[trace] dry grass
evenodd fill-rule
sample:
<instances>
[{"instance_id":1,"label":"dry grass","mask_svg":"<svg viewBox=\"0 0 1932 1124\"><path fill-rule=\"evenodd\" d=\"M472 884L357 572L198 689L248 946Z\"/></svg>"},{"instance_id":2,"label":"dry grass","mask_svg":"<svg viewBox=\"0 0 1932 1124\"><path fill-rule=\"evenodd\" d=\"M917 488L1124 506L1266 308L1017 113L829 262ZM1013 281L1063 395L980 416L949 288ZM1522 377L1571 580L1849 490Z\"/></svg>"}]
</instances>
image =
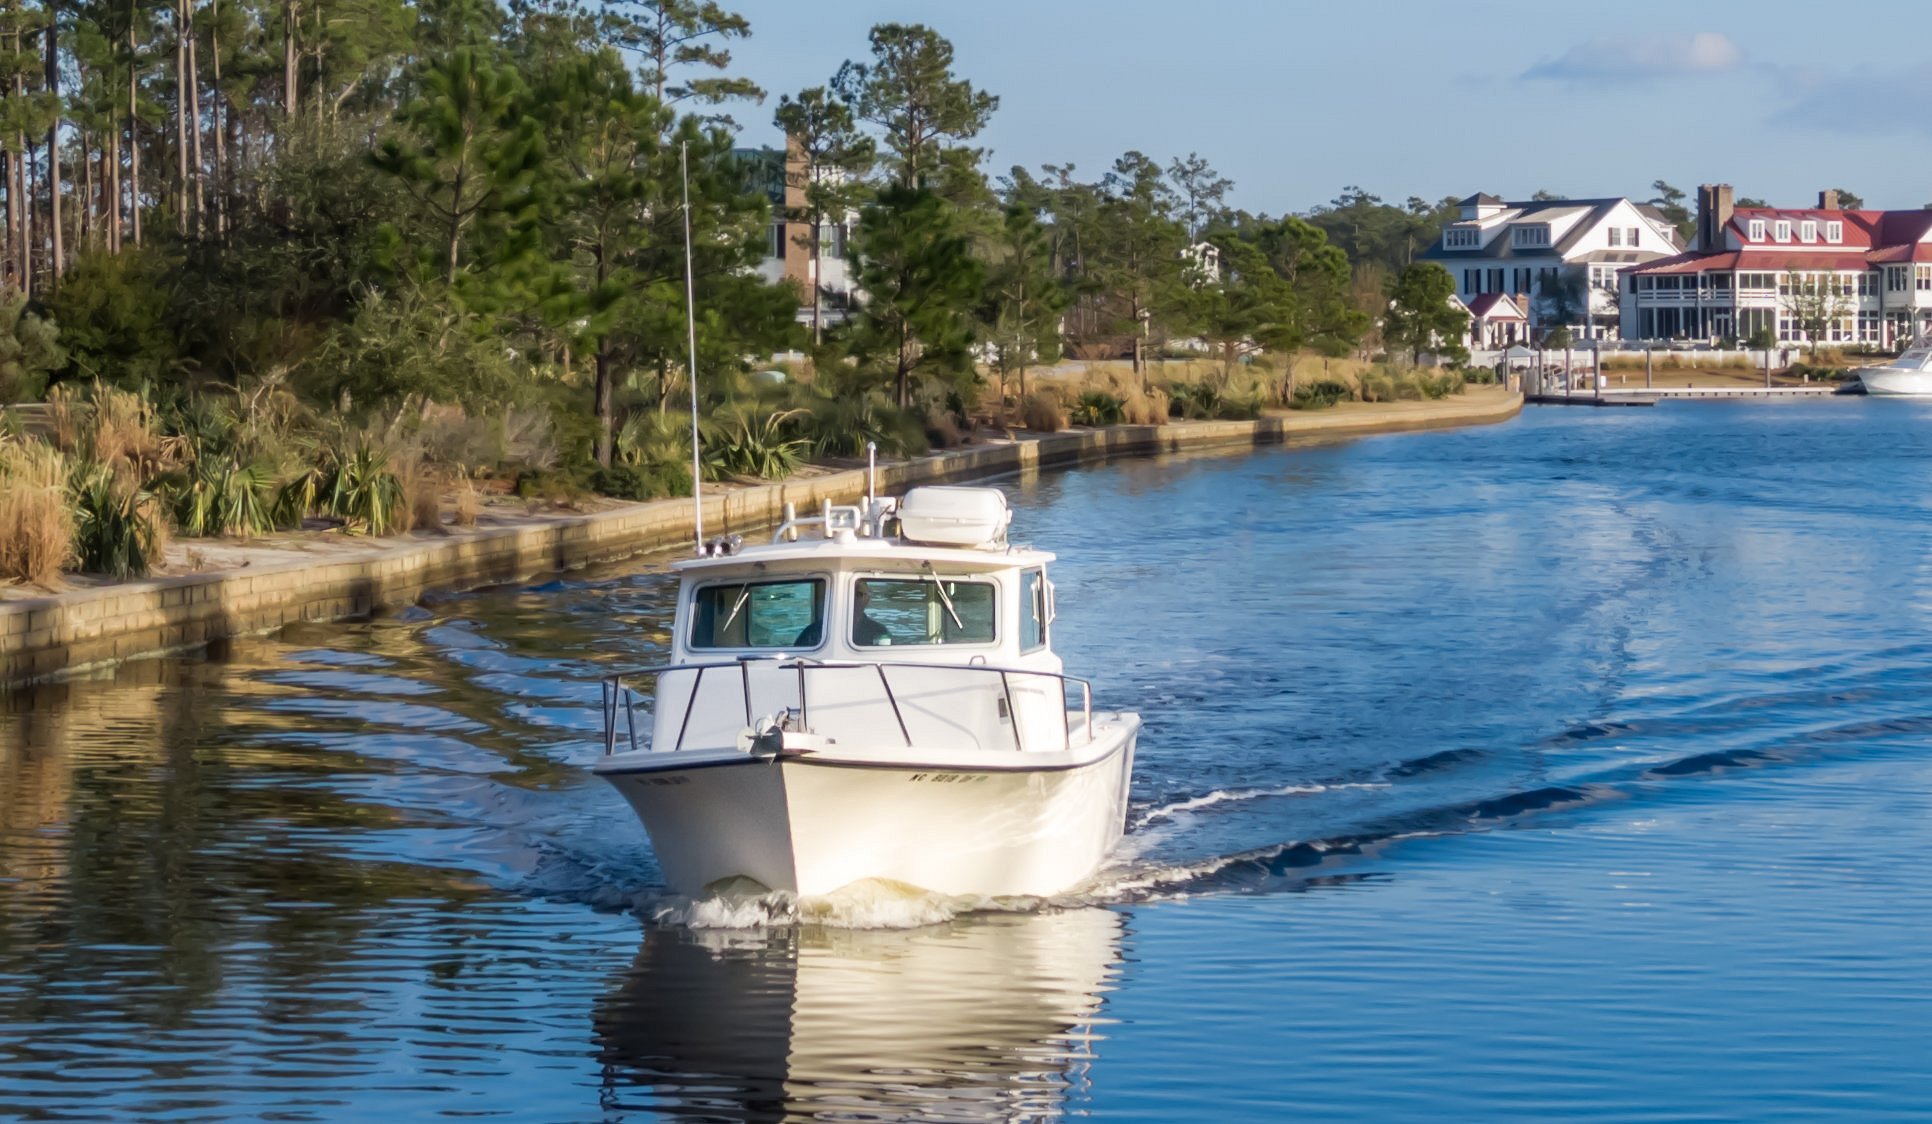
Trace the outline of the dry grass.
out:
<instances>
[{"instance_id":1,"label":"dry grass","mask_svg":"<svg viewBox=\"0 0 1932 1124\"><path fill-rule=\"evenodd\" d=\"M66 492L67 470L64 456L48 444L34 441L0 444L0 579L50 585L73 560L75 528L73 511Z\"/></svg>"},{"instance_id":2,"label":"dry grass","mask_svg":"<svg viewBox=\"0 0 1932 1124\"><path fill-rule=\"evenodd\" d=\"M66 453L80 452L82 442L87 431L91 410L79 391L70 385L62 384L49 390L46 401L46 419L50 441L57 449Z\"/></svg>"},{"instance_id":3,"label":"dry grass","mask_svg":"<svg viewBox=\"0 0 1932 1124\"><path fill-rule=\"evenodd\" d=\"M1706 353L1665 351L1651 353L1651 370L1699 369L1704 370L1729 369L1753 369L1758 365L1754 360L1740 356L1718 357ZM1600 362L1604 371L1626 370L1644 370L1646 357L1641 353L1618 353L1604 356ZM1545 353L1551 355L1561 353Z\"/></svg>"},{"instance_id":4,"label":"dry grass","mask_svg":"<svg viewBox=\"0 0 1932 1124\"><path fill-rule=\"evenodd\" d=\"M1028 395L1021 404L1021 423L1026 429L1043 433L1057 433L1067 428L1069 421L1065 404L1057 393L1050 391L1036 391Z\"/></svg>"},{"instance_id":5,"label":"dry grass","mask_svg":"<svg viewBox=\"0 0 1932 1124\"><path fill-rule=\"evenodd\" d=\"M1158 386L1145 391L1135 388L1121 396L1123 423L1133 425L1165 425L1169 419L1169 394Z\"/></svg>"},{"instance_id":6,"label":"dry grass","mask_svg":"<svg viewBox=\"0 0 1932 1124\"><path fill-rule=\"evenodd\" d=\"M425 468L420 458L411 456L398 461L394 474L403 493L404 503L399 513L397 532L405 532L411 530L440 531L442 526L440 498L441 485L436 476Z\"/></svg>"},{"instance_id":7,"label":"dry grass","mask_svg":"<svg viewBox=\"0 0 1932 1124\"><path fill-rule=\"evenodd\" d=\"M137 485L174 466L177 442L161 436L157 431L151 406L138 395L105 387L96 382L93 393L91 458L111 469L120 481Z\"/></svg>"},{"instance_id":8,"label":"dry grass","mask_svg":"<svg viewBox=\"0 0 1932 1124\"><path fill-rule=\"evenodd\" d=\"M455 490L452 521L455 526L470 527L476 524L480 511L480 497L472 481L467 476L460 478Z\"/></svg>"}]
</instances>

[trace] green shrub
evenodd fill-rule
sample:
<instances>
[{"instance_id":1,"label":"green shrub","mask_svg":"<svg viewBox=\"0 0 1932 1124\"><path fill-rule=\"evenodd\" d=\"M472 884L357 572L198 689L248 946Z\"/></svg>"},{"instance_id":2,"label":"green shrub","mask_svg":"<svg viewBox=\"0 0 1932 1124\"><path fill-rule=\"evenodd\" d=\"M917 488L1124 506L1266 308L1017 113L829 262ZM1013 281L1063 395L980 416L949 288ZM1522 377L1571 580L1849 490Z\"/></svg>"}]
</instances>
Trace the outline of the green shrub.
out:
<instances>
[{"instance_id":1,"label":"green shrub","mask_svg":"<svg viewBox=\"0 0 1932 1124\"><path fill-rule=\"evenodd\" d=\"M166 526L154 496L118 480L111 469L89 462L77 468L73 480L75 520L74 551L81 569L119 579L146 576L159 560L166 545Z\"/></svg>"},{"instance_id":2,"label":"green shrub","mask_svg":"<svg viewBox=\"0 0 1932 1124\"><path fill-rule=\"evenodd\" d=\"M1217 401L1213 417L1222 420L1251 420L1260 417L1264 402L1258 391L1249 393L1222 395Z\"/></svg>"},{"instance_id":3,"label":"green shrub","mask_svg":"<svg viewBox=\"0 0 1932 1124\"><path fill-rule=\"evenodd\" d=\"M352 447L342 444L321 446L315 450L315 462L283 484L272 507L273 522L282 525L297 525L306 514L315 513L342 521L346 529L380 536L407 529L407 496L399 478L389 467L390 454L364 435Z\"/></svg>"},{"instance_id":4,"label":"green shrub","mask_svg":"<svg viewBox=\"0 0 1932 1124\"><path fill-rule=\"evenodd\" d=\"M892 405L878 392L854 389L841 394L831 387L821 391L817 386L797 390L791 400L802 412L794 416L793 428L816 456L853 458L865 456L867 443L876 444L879 454L891 456L910 456L925 452L929 446L922 421Z\"/></svg>"},{"instance_id":5,"label":"green shrub","mask_svg":"<svg viewBox=\"0 0 1932 1124\"><path fill-rule=\"evenodd\" d=\"M1190 420L1205 420L1218 416L1222 404L1219 390L1210 383L1197 383L1175 382L1167 386L1170 416Z\"/></svg>"},{"instance_id":6,"label":"green shrub","mask_svg":"<svg viewBox=\"0 0 1932 1124\"><path fill-rule=\"evenodd\" d=\"M808 446L806 441L792 435L789 426L801 413L795 410L777 410L766 412L732 406L719 411L700 431L703 444L702 461L707 479L725 479L739 474L768 480L788 477L796 471Z\"/></svg>"},{"instance_id":7,"label":"green shrub","mask_svg":"<svg viewBox=\"0 0 1932 1124\"><path fill-rule=\"evenodd\" d=\"M1125 400L1103 390L1086 390L1071 409L1071 419L1074 424L1089 426L1104 426L1121 424L1124 419Z\"/></svg>"},{"instance_id":8,"label":"green shrub","mask_svg":"<svg viewBox=\"0 0 1932 1124\"><path fill-rule=\"evenodd\" d=\"M259 466L239 464L232 454L200 456L187 471L163 478L162 488L173 510L175 523L182 533L193 538L233 534L248 536L267 532L275 527L275 484L267 470Z\"/></svg>"},{"instance_id":9,"label":"green shrub","mask_svg":"<svg viewBox=\"0 0 1932 1124\"><path fill-rule=\"evenodd\" d=\"M1294 409L1305 410L1329 408L1342 401L1354 397L1351 388L1345 383L1330 378L1297 385L1292 393L1290 407Z\"/></svg>"},{"instance_id":10,"label":"green shrub","mask_svg":"<svg viewBox=\"0 0 1932 1124\"><path fill-rule=\"evenodd\" d=\"M591 487L600 494L633 501L646 501L660 498L691 495L689 466L672 465L641 468L621 464L593 470L590 479Z\"/></svg>"}]
</instances>

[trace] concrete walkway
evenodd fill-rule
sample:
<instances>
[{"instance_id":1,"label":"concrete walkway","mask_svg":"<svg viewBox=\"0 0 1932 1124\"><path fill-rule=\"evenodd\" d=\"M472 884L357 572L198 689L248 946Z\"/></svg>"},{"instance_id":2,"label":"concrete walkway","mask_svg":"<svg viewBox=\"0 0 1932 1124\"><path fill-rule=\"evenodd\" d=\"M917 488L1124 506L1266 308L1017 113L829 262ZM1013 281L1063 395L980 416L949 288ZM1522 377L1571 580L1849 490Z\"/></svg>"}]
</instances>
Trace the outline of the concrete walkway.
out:
<instances>
[{"instance_id":1,"label":"concrete walkway","mask_svg":"<svg viewBox=\"0 0 1932 1124\"><path fill-rule=\"evenodd\" d=\"M688 499L634 504L589 514L520 516L495 525L349 542L337 537L321 550L270 548L224 569L89 586L0 601L0 686L51 679L136 658L190 649L221 638L271 631L293 621L343 619L414 601L430 590L473 588L619 559L685 542L690 537L692 504ZM1186 450L1250 448L1299 440L1337 439L1384 432L1501 422L1520 412L1521 396L1492 387L1472 387L1464 394L1437 401L1342 405L1323 411L1287 412L1253 421L1197 422L1082 430L1048 436L1028 435L879 466L881 490L895 494L917 484L983 479L1061 465ZM856 468L756 486L705 492L706 535L751 531L776 525L787 502L806 512L826 501L845 504L865 493L865 472Z\"/></svg>"}]
</instances>

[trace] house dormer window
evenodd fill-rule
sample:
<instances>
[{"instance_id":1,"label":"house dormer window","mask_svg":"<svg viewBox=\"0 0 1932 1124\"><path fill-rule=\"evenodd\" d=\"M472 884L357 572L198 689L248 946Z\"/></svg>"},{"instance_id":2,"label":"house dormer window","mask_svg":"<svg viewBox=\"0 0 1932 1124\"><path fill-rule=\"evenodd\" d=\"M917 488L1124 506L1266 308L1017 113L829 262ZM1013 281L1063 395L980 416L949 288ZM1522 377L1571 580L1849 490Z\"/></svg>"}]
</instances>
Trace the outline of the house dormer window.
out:
<instances>
[{"instance_id":1,"label":"house dormer window","mask_svg":"<svg viewBox=\"0 0 1932 1124\"><path fill-rule=\"evenodd\" d=\"M1512 245L1522 247L1549 246L1550 232L1548 225L1533 225L1518 226L1512 229Z\"/></svg>"},{"instance_id":2,"label":"house dormer window","mask_svg":"<svg viewBox=\"0 0 1932 1124\"><path fill-rule=\"evenodd\" d=\"M1791 223L1787 220L1776 220L1773 230L1774 240L1778 242L1787 242L1791 240Z\"/></svg>"},{"instance_id":3,"label":"house dormer window","mask_svg":"<svg viewBox=\"0 0 1932 1124\"><path fill-rule=\"evenodd\" d=\"M1799 224L1799 237L1801 241L1809 243L1817 241L1817 222L1810 220L1805 220Z\"/></svg>"},{"instance_id":4,"label":"house dormer window","mask_svg":"<svg viewBox=\"0 0 1932 1124\"><path fill-rule=\"evenodd\" d=\"M1452 227L1444 231L1444 246L1449 249L1468 248L1476 248L1479 244L1479 230L1472 227Z\"/></svg>"},{"instance_id":5,"label":"house dormer window","mask_svg":"<svg viewBox=\"0 0 1932 1124\"><path fill-rule=\"evenodd\" d=\"M1612 247L1617 247L1623 245L1623 228L1612 227L1608 229L1608 245Z\"/></svg>"},{"instance_id":6,"label":"house dormer window","mask_svg":"<svg viewBox=\"0 0 1932 1124\"><path fill-rule=\"evenodd\" d=\"M1842 222L1835 221L1825 223L1825 238L1827 242L1835 244L1842 242L1843 234Z\"/></svg>"},{"instance_id":7,"label":"house dormer window","mask_svg":"<svg viewBox=\"0 0 1932 1124\"><path fill-rule=\"evenodd\" d=\"M1754 242L1761 242L1765 240L1766 234L1766 225L1763 219L1751 219L1748 225L1748 240Z\"/></svg>"}]
</instances>

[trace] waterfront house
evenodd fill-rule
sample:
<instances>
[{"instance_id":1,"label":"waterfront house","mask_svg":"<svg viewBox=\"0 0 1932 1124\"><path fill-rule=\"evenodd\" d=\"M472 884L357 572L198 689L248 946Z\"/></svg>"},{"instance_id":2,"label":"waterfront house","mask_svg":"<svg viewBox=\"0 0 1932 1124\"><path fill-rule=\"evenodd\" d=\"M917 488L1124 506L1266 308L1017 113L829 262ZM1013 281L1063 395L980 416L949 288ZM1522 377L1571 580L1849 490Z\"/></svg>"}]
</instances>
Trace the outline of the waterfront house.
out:
<instances>
[{"instance_id":1,"label":"waterfront house","mask_svg":"<svg viewBox=\"0 0 1932 1124\"><path fill-rule=\"evenodd\" d=\"M1577 339L1615 338L1620 327L1619 299L1622 273L1640 265L1679 254L1684 249L1675 229L1654 207L1624 198L1509 202L1481 192L1461 201L1457 218L1444 227L1440 240L1421 256L1446 268L1456 283L1456 295L1467 308L1485 296L1505 296L1534 339L1560 325L1569 327Z\"/></svg>"},{"instance_id":2,"label":"waterfront house","mask_svg":"<svg viewBox=\"0 0 1932 1124\"><path fill-rule=\"evenodd\" d=\"M1469 349L1481 351L1499 350L1528 341L1528 317L1509 295L1501 293L1484 293L1465 300L1459 296L1455 300L1469 315Z\"/></svg>"},{"instance_id":3,"label":"waterfront house","mask_svg":"<svg viewBox=\"0 0 1932 1124\"><path fill-rule=\"evenodd\" d=\"M796 319L808 324L812 316L814 285L820 289L821 321L827 325L844 321L855 297L856 286L846 254L847 241L858 219L855 211L843 216L843 221L822 223L816 261L810 249L810 223L795 221L788 216L800 213L805 205L806 164L793 145L784 150L761 148L735 148L733 156L745 170L750 188L764 194L772 205L766 249L756 271L768 282L792 281L802 297Z\"/></svg>"},{"instance_id":4,"label":"waterfront house","mask_svg":"<svg viewBox=\"0 0 1932 1124\"><path fill-rule=\"evenodd\" d=\"M1835 191L1821 191L1816 208L1736 208L1730 184L1699 187L1697 240L1689 251L1630 271L1622 303L1624 339L1715 342L1730 337L1745 341L1768 329L1780 343L1824 343L1892 348L1909 342L1915 327L1932 323L1932 210L1843 210Z\"/></svg>"}]
</instances>

